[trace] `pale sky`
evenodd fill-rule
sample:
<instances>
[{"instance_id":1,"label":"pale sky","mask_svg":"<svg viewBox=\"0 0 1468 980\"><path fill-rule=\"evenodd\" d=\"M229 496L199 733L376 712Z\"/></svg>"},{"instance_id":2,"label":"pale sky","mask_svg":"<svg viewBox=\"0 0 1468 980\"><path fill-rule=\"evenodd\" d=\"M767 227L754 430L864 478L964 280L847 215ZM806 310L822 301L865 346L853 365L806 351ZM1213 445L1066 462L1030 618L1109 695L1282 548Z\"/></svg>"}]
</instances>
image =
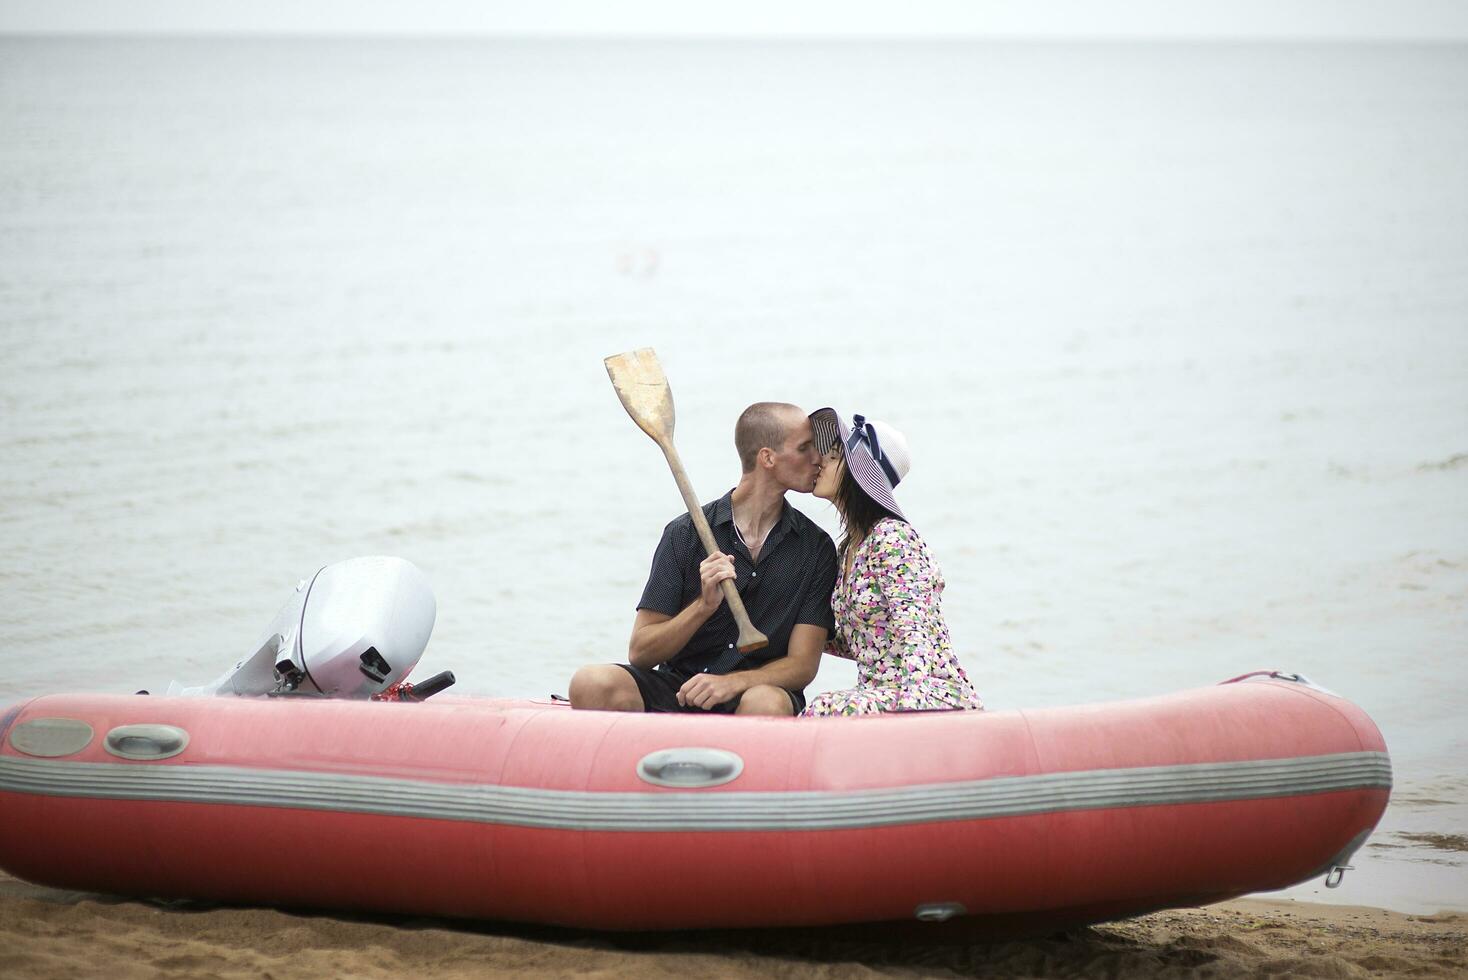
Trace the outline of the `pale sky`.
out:
<instances>
[{"instance_id":1,"label":"pale sky","mask_svg":"<svg viewBox=\"0 0 1468 980\"><path fill-rule=\"evenodd\" d=\"M741 0L737 2L700 2L696 0L0 0L0 33L251 33L493 35L817 36L1277 39L1396 40L1468 40L1468 0L1017 0Z\"/></svg>"}]
</instances>

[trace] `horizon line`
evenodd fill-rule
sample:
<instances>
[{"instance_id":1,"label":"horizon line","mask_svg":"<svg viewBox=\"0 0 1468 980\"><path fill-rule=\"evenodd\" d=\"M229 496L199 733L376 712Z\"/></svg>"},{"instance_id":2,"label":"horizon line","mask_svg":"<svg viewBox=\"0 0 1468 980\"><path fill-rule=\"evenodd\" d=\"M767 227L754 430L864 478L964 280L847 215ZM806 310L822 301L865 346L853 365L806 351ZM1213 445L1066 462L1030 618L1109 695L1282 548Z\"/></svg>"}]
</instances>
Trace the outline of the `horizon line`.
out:
<instances>
[{"instance_id":1,"label":"horizon line","mask_svg":"<svg viewBox=\"0 0 1468 980\"><path fill-rule=\"evenodd\" d=\"M786 32L774 33L573 31L559 30L420 30L344 29L322 30L294 29L251 30L182 28L110 29L76 28L20 29L0 25L0 38L62 39L67 38L105 39L254 40L478 40L535 41L655 41L724 42L944 42L1148 44L1325 44L1386 46L1395 45L1468 45L1468 34L1452 35L1281 34L1277 33L1199 34L1177 33L1156 34L1012 32Z\"/></svg>"}]
</instances>

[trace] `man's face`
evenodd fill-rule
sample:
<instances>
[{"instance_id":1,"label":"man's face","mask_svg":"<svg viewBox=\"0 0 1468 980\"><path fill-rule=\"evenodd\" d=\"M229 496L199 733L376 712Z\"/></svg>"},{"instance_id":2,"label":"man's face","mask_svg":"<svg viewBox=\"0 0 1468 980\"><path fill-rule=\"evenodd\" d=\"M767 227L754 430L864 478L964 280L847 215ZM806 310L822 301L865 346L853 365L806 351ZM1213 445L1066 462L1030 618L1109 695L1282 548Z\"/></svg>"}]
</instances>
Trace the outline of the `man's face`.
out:
<instances>
[{"instance_id":1,"label":"man's face","mask_svg":"<svg viewBox=\"0 0 1468 980\"><path fill-rule=\"evenodd\" d=\"M789 490L805 493L812 493L820 470L820 459L815 448L812 428L808 417L802 413L798 416L792 413L784 442L775 454L774 477Z\"/></svg>"}]
</instances>

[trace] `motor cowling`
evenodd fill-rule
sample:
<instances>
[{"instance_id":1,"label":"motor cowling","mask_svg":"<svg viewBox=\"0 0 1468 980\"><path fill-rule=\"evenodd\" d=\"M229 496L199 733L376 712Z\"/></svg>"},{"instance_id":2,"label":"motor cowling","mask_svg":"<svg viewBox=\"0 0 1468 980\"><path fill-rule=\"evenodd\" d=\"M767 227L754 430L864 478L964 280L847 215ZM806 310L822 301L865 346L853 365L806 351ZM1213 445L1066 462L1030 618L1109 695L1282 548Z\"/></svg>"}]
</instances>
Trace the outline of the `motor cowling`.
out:
<instances>
[{"instance_id":1,"label":"motor cowling","mask_svg":"<svg viewBox=\"0 0 1468 980\"><path fill-rule=\"evenodd\" d=\"M290 693L319 694L334 698L369 699L404 679L422 657L436 618L436 601L424 574L405 559L373 555L325 565L311 579L302 581L268 626L252 651L212 684L186 688L172 684L169 694L254 696Z\"/></svg>"}]
</instances>

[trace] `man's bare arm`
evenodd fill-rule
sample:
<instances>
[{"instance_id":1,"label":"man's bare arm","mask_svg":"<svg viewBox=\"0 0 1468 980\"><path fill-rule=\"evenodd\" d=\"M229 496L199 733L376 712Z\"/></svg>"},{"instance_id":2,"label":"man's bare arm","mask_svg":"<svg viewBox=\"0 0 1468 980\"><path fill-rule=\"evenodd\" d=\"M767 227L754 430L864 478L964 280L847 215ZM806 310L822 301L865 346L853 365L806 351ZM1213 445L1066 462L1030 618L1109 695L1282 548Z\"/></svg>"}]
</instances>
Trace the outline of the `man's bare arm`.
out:
<instances>
[{"instance_id":1,"label":"man's bare arm","mask_svg":"<svg viewBox=\"0 0 1468 980\"><path fill-rule=\"evenodd\" d=\"M700 604L696 600L675 617L642 608L637 612L629 645L628 660L633 666L648 669L665 662L680 651L709 615L698 610Z\"/></svg>"},{"instance_id":2,"label":"man's bare arm","mask_svg":"<svg viewBox=\"0 0 1468 980\"><path fill-rule=\"evenodd\" d=\"M675 616L645 609L638 610L629 644L629 664L646 669L667 661L685 647L693 635L713 614L724 600L719 585L722 580L736 578L732 559L716 551L700 564L702 594Z\"/></svg>"}]
</instances>

